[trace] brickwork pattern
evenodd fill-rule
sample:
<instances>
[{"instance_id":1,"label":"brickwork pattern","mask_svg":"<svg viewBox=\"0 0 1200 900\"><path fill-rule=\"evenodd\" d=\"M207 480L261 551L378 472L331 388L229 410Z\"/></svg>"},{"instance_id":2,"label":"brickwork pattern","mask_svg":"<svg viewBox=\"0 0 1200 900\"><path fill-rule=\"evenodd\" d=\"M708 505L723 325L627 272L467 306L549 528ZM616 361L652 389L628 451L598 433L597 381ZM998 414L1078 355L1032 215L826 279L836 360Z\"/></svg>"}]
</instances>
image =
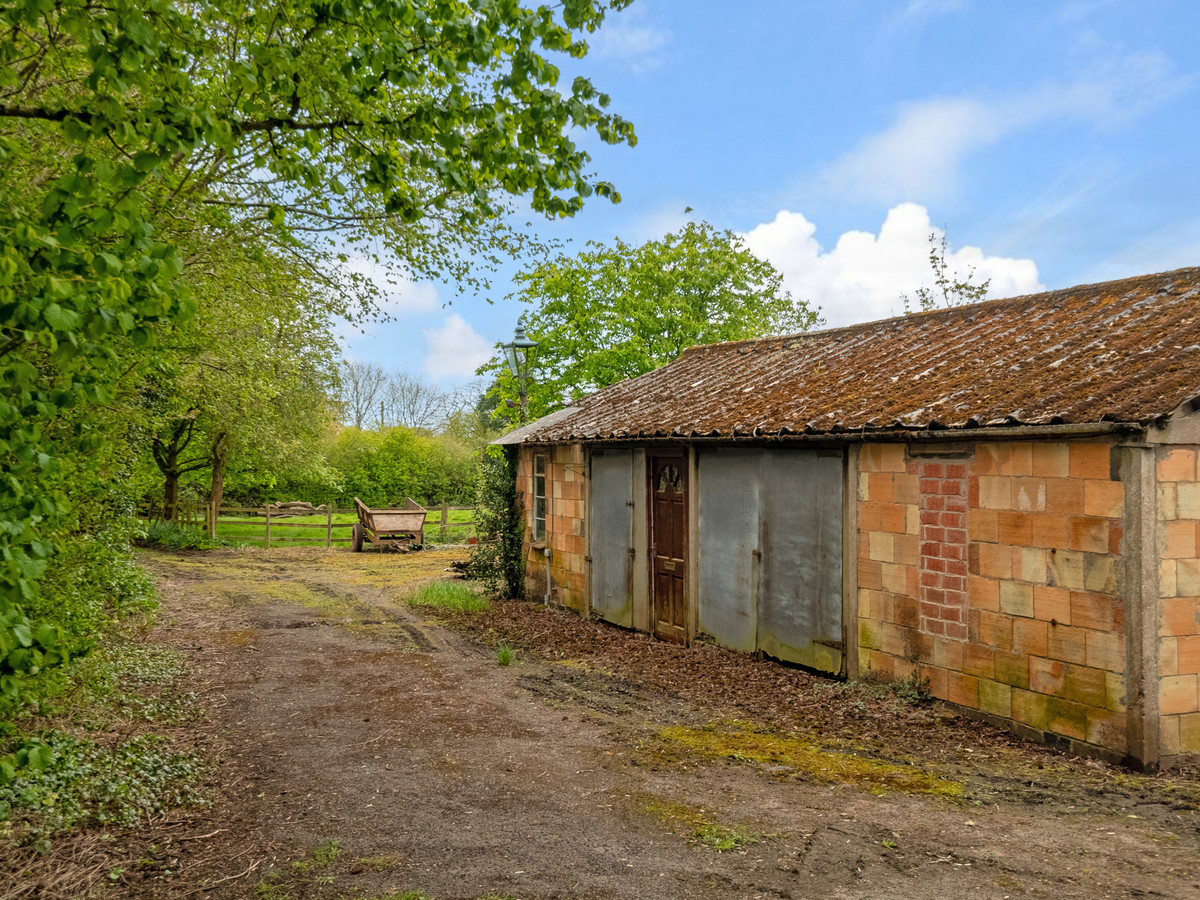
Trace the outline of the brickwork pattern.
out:
<instances>
[{"instance_id":1,"label":"brickwork pattern","mask_svg":"<svg viewBox=\"0 0 1200 900\"><path fill-rule=\"evenodd\" d=\"M1200 468L1200 447L1162 447L1158 452L1157 472L1158 546L1160 564L1159 679L1160 751L1165 756L1200 753Z\"/></svg>"},{"instance_id":2,"label":"brickwork pattern","mask_svg":"<svg viewBox=\"0 0 1200 900\"><path fill-rule=\"evenodd\" d=\"M962 462L939 460L919 460L916 465L919 480L920 590L920 631L963 641L967 638L967 503L968 497L967 466Z\"/></svg>"},{"instance_id":3,"label":"brickwork pattern","mask_svg":"<svg viewBox=\"0 0 1200 900\"><path fill-rule=\"evenodd\" d=\"M1118 590L1124 564L1119 552L1123 533L1124 485L1113 478L1109 445L1102 443L991 442L974 445L966 466L966 639L929 632L935 617L922 618L922 574L942 558L940 548L932 554L923 513L943 490L922 492L922 467L934 461L909 458L904 444L867 445L860 451L858 479L858 568L860 670L898 678L928 678L934 696L1015 722L1018 732L1049 733L1115 750L1126 748L1124 603Z\"/></svg>"},{"instance_id":4,"label":"brickwork pattern","mask_svg":"<svg viewBox=\"0 0 1200 900\"><path fill-rule=\"evenodd\" d=\"M524 544L526 561L526 593L532 599L545 597L547 576L550 580L552 602L580 611L586 608L586 514L587 478L585 458L581 445L558 445L540 450L522 446L518 463L518 486L526 513L526 532ZM547 493L546 541L535 544L531 541L533 522L533 458L540 453L547 459L546 479ZM548 572L544 550L550 548L550 562Z\"/></svg>"}]
</instances>

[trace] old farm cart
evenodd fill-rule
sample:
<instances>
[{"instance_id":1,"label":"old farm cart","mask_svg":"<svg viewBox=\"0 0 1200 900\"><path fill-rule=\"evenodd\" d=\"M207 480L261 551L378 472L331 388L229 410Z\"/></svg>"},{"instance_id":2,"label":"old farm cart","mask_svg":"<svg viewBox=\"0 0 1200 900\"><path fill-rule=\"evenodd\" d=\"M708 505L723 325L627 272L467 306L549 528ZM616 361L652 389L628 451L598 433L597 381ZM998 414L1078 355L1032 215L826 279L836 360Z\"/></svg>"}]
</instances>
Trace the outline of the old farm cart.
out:
<instances>
[{"instance_id":1,"label":"old farm cart","mask_svg":"<svg viewBox=\"0 0 1200 900\"><path fill-rule=\"evenodd\" d=\"M355 496L354 505L359 521L353 528L353 551L360 552L365 541L402 549L424 544L424 527L427 510L408 497L403 508L395 509L371 509Z\"/></svg>"}]
</instances>

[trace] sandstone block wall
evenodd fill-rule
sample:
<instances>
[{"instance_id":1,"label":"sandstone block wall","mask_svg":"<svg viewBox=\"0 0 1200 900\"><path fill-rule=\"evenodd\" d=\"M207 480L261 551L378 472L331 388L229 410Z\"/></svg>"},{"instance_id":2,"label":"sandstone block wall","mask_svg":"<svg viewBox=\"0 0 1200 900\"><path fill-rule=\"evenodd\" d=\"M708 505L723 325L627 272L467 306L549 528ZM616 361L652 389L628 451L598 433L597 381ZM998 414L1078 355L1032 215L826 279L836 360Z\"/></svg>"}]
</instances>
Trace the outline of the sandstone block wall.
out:
<instances>
[{"instance_id":1,"label":"sandstone block wall","mask_svg":"<svg viewBox=\"0 0 1200 900\"><path fill-rule=\"evenodd\" d=\"M1160 612L1158 625L1159 645L1159 676L1160 752L1165 756L1200 753L1200 593L1200 447L1160 447L1156 464L1157 492Z\"/></svg>"},{"instance_id":2,"label":"sandstone block wall","mask_svg":"<svg viewBox=\"0 0 1200 900\"><path fill-rule=\"evenodd\" d=\"M1126 748L1125 611L1121 593L1124 491L1107 443L998 442L979 444L940 456L912 456L903 444L867 445L860 451L858 484L858 576L860 671L890 677L928 679L934 696L1012 721L1032 734L1047 733L1121 752Z\"/></svg>"},{"instance_id":3,"label":"sandstone block wall","mask_svg":"<svg viewBox=\"0 0 1200 900\"><path fill-rule=\"evenodd\" d=\"M586 609L586 514L585 505L587 486L585 454L581 445L557 445L543 450L521 447L517 477L527 521L525 544L527 594L532 600L545 597L547 576L550 580L551 602L581 611ZM544 455L546 459L547 508L545 541L531 542L534 518L533 489L534 455ZM547 546L551 552L548 570L544 551Z\"/></svg>"}]
</instances>

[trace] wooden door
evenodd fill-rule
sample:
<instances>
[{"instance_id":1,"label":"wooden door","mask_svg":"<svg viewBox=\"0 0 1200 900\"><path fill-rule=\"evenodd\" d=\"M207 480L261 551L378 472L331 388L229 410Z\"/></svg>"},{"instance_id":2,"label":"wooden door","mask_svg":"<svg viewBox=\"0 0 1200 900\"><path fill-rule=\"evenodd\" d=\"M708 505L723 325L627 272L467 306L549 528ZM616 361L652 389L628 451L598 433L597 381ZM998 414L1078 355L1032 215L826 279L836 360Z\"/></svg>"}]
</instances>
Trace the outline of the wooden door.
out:
<instances>
[{"instance_id":1,"label":"wooden door","mask_svg":"<svg viewBox=\"0 0 1200 900\"><path fill-rule=\"evenodd\" d=\"M653 631L656 637L682 643L687 641L687 513L688 509L686 457L678 453L671 455L652 455L648 456L650 533L652 575L651 579Z\"/></svg>"}]
</instances>

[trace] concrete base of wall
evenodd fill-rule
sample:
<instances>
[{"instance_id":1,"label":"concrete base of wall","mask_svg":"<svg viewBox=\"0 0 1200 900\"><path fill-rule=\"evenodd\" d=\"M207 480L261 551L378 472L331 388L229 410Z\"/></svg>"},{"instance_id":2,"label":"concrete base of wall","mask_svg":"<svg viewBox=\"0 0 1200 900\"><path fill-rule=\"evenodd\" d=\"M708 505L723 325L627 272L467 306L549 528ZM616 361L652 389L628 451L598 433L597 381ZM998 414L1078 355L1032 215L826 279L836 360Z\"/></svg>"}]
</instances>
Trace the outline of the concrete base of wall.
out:
<instances>
[{"instance_id":1,"label":"concrete base of wall","mask_svg":"<svg viewBox=\"0 0 1200 900\"><path fill-rule=\"evenodd\" d=\"M1141 772L1153 772L1159 769L1155 766L1145 766L1139 761L1122 752L1037 729L1013 720L949 702L937 701L947 708L970 719L983 722L1002 730L1010 732L1027 741L1077 756L1101 760L1109 764L1125 766Z\"/></svg>"}]
</instances>

